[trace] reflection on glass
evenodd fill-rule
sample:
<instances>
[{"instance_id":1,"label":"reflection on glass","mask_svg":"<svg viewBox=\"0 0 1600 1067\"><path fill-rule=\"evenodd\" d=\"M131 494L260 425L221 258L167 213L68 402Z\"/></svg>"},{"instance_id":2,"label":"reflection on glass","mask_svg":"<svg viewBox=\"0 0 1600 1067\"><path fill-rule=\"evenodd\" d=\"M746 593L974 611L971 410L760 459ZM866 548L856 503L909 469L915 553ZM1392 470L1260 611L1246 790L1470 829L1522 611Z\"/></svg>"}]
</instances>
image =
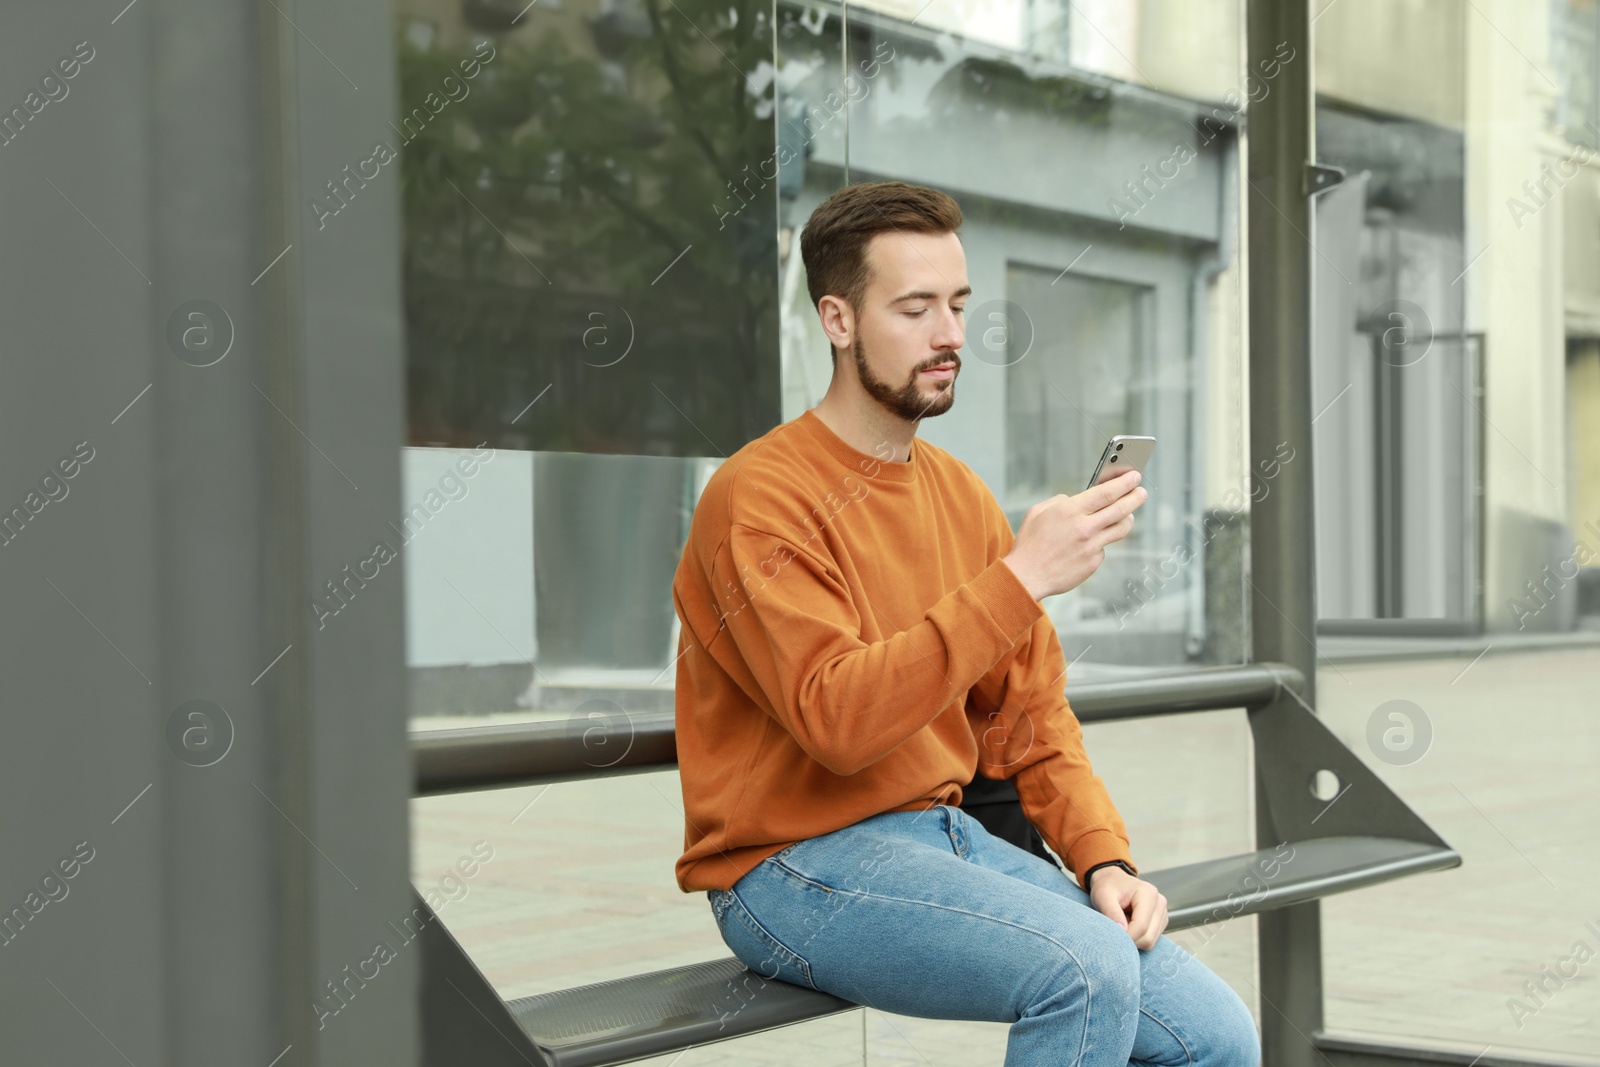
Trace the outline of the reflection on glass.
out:
<instances>
[{"instance_id":1,"label":"reflection on glass","mask_svg":"<svg viewBox=\"0 0 1600 1067\"><path fill-rule=\"evenodd\" d=\"M1344 168L1349 177L1316 200L1315 330L1312 351L1314 430L1318 502L1318 606L1327 631L1372 631L1366 620L1426 620L1437 632L1469 632L1479 627L1480 526L1478 440L1484 429L1477 402L1481 338L1467 336L1461 276L1465 265L1463 141L1458 132L1395 116L1372 116L1329 102L1317 109L1318 160Z\"/></svg>"},{"instance_id":2,"label":"reflection on glass","mask_svg":"<svg viewBox=\"0 0 1600 1067\"><path fill-rule=\"evenodd\" d=\"M1048 270L1014 265L1008 273L1008 292L1014 293L1022 306L1034 308L1032 350L1011 366L1006 381L1009 417L1007 488L1012 495L1031 501L1054 493L1076 493L1085 487L1082 472L1093 467L1105 443L1100 426L1137 427L1148 425L1149 416L1134 389L1135 383L1152 381L1143 330L1150 287L1069 275L1056 281ZM1072 383L1076 399L1053 384L1059 379Z\"/></svg>"},{"instance_id":3,"label":"reflection on glass","mask_svg":"<svg viewBox=\"0 0 1600 1067\"><path fill-rule=\"evenodd\" d=\"M1082 491L1107 436L1151 434L1159 441L1146 484L1153 494L1130 536L1083 587L1045 602L1080 679L1106 672L1241 661L1247 636L1241 587L1245 521L1254 484L1268 475L1246 469L1244 427L1232 412L1243 402L1237 251L1239 126L1245 104L1267 92L1281 65L1246 79L1239 74L1238 5L1207 4L1211 22L1198 28L1187 14L1167 23L1137 2L851 3L842 33L826 8L796 4L793 34L780 6L779 111L813 117L804 157L792 167L798 194L783 219L795 228L825 195L847 181L900 179L941 189L962 203L962 235L971 285L963 373L955 408L918 430L983 476L1017 526L1028 507L1049 495ZM801 285L783 298L784 418L820 401L829 379L828 347ZM847 123L815 123L841 102Z\"/></svg>"},{"instance_id":4,"label":"reflection on glass","mask_svg":"<svg viewBox=\"0 0 1600 1067\"><path fill-rule=\"evenodd\" d=\"M1238 160L1244 107L1271 90L1277 68L1241 75L1238 0L1208 0L1159 17L1134 0L989 5L940 0L920 10L785 0L773 7L653 0L544 0L532 8L491 1L398 0L399 80L411 444L537 451L537 461L474 492L497 529L527 529L526 544L495 543L533 577L534 592L469 583L457 572L486 551L480 534L435 528L406 555L436 636L412 648L416 716L564 714L596 697L630 710L671 706L674 636L669 583L691 510L711 469L749 439L817 404L831 379L830 348L808 299L797 236L814 206L845 181L897 177L950 191L967 213L963 234L973 294L959 405L919 432L973 466L1017 523L1035 500L1083 487L1106 435L1144 432L1160 439L1139 524L1089 586L1048 602L1079 681L1103 673L1242 661L1247 641L1243 567L1249 504L1272 474L1247 467L1239 271ZM485 634L463 664L464 633Z\"/></svg>"},{"instance_id":5,"label":"reflection on glass","mask_svg":"<svg viewBox=\"0 0 1600 1067\"><path fill-rule=\"evenodd\" d=\"M404 188L404 285L408 363L408 440L416 445L493 446L550 451L676 456L727 455L777 422L775 188L771 6L747 0L568 0L530 5L499 0L398 0L401 97L395 131Z\"/></svg>"},{"instance_id":6,"label":"reflection on glass","mask_svg":"<svg viewBox=\"0 0 1600 1067\"><path fill-rule=\"evenodd\" d=\"M1182 365L1162 369L1148 341L1155 287L1052 272L1029 266L1011 266L1006 289L1021 308L1032 308L1033 345L1026 357L1007 367L1007 491L1012 513L1019 517L1035 502L1053 494L1081 492L1109 436L1118 433L1150 433L1158 424L1162 382L1186 383ZM1187 620L1184 611L1194 576L1193 568L1162 564L1162 547L1183 542L1175 507L1157 508L1142 514L1132 532L1089 579L1051 605L1051 616L1082 645L1116 639L1117 631L1128 630L1140 636L1138 655L1150 656L1153 636L1159 632L1181 640ZM1160 441L1141 482L1153 494L1184 483L1187 471L1182 443L1169 438L1164 449ZM1178 399L1179 411L1187 401L1186 388Z\"/></svg>"}]
</instances>

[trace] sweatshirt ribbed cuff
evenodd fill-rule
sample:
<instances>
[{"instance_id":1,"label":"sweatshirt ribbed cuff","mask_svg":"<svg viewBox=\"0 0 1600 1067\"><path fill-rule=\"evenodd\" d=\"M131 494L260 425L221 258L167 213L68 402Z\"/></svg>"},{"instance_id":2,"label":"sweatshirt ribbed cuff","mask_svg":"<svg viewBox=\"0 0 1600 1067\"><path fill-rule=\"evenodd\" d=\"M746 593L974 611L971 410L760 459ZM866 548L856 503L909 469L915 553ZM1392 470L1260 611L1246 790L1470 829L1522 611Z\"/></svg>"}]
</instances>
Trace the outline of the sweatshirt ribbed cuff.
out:
<instances>
[{"instance_id":1,"label":"sweatshirt ribbed cuff","mask_svg":"<svg viewBox=\"0 0 1600 1067\"><path fill-rule=\"evenodd\" d=\"M1027 634L1044 611L1042 604L1034 598L1004 559L997 559L970 581L969 586L983 603L997 627L1014 643Z\"/></svg>"},{"instance_id":2,"label":"sweatshirt ribbed cuff","mask_svg":"<svg viewBox=\"0 0 1600 1067\"><path fill-rule=\"evenodd\" d=\"M1088 888L1083 886L1084 879L1083 874L1095 865L1112 860L1121 860L1128 863L1136 873L1139 869L1129 854L1127 845L1117 834L1108 830L1094 830L1081 835L1065 858L1071 870L1075 872L1080 887Z\"/></svg>"}]
</instances>

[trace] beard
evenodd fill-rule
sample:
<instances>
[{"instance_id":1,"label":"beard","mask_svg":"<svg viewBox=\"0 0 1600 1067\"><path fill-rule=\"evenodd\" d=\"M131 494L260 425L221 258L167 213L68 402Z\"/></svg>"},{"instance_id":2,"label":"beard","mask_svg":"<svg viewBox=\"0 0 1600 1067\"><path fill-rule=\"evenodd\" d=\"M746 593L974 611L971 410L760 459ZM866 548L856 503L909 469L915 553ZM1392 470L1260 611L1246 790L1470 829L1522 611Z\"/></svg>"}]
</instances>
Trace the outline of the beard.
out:
<instances>
[{"instance_id":1,"label":"beard","mask_svg":"<svg viewBox=\"0 0 1600 1067\"><path fill-rule=\"evenodd\" d=\"M891 414L908 422L916 422L924 418L941 415L950 409L954 401L955 378L934 381L932 396L926 395L919 383L922 366L913 371L908 381L897 388L872 373L868 364L863 343L858 334L853 347L853 355L859 379L865 391L882 407ZM960 360L954 352L949 352L936 362L953 362L959 372Z\"/></svg>"}]
</instances>

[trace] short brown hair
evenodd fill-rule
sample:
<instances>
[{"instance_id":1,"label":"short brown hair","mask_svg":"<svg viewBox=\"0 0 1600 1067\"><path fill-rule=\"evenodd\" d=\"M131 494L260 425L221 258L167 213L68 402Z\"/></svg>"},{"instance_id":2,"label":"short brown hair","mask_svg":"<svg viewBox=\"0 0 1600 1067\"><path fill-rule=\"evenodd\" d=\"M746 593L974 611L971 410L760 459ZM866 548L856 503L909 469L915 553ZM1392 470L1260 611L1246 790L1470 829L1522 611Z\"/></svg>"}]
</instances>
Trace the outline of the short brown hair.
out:
<instances>
[{"instance_id":1,"label":"short brown hair","mask_svg":"<svg viewBox=\"0 0 1600 1067\"><path fill-rule=\"evenodd\" d=\"M934 234L957 233L964 219L960 208L952 197L934 189L901 181L855 183L838 189L813 211L801 234L800 247L813 309L826 294L842 297L859 315L869 279L866 251L870 239L878 233L895 231Z\"/></svg>"}]
</instances>

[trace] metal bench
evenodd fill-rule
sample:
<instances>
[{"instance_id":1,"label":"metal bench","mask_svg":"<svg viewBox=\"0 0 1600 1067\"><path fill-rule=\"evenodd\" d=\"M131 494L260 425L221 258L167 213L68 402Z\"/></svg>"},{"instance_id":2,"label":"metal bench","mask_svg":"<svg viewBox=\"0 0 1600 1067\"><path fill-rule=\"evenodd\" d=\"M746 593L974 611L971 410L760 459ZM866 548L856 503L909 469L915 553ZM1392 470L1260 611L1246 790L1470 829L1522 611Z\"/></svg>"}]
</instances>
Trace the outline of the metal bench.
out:
<instances>
[{"instance_id":1,"label":"metal bench","mask_svg":"<svg viewBox=\"0 0 1600 1067\"><path fill-rule=\"evenodd\" d=\"M1258 786L1258 841L1275 841L1275 847L1142 874L1168 897L1169 932L1279 908L1418 873L1459 866L1461 858L1299 702L1304 677L1284 665L1258 664L1176 673L1127 681L1071 687L1067 693L1079 721L1090 722L1244 707L1252 730ZM422 932L424 1061L431 1065L594 1067L650 1057L821 1017L859 1006L847 1000L756 975L732 957L504 1002L418 895L416 904L429 919ZM413 735L418 796L665 769L676 762L672 713L629 714L627 753L598 769L580 734L563 721L434 731ZM1318 800L1311 786L1321 771L1338 779L1332 801Z\"/></svg>"}]
</instances>

